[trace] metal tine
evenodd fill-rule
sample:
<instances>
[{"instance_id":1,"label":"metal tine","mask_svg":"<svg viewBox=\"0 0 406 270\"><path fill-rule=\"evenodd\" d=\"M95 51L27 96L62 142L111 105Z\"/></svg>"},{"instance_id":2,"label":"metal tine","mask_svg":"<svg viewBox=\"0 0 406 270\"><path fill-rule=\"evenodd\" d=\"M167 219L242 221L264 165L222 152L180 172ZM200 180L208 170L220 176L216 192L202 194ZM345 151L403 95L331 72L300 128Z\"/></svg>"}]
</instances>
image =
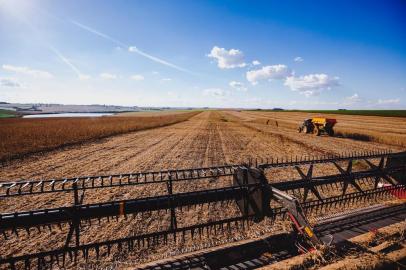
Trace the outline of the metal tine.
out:
<instances>
[{"instance_id":1,"label":"metal tine","mask_svg":"<svg viewBox=\"0 0 406 270\"><path fill-rule=\"evenodd\" d=\"M20 195L22 191L22 189L23 189L29 185L30 183L31 182L27 182L25 183L20 185L19 192Z\"/></svg>"},{"instance_id":2,"label":"metal tine","mask_svg":"<svg viewBox=\"0 0 406 270\"><path fill-rule=\"evenodd\" d=\"M113 177L111 176L108 177L109 185L112 186Z\"/></svg>"}]
</instances>

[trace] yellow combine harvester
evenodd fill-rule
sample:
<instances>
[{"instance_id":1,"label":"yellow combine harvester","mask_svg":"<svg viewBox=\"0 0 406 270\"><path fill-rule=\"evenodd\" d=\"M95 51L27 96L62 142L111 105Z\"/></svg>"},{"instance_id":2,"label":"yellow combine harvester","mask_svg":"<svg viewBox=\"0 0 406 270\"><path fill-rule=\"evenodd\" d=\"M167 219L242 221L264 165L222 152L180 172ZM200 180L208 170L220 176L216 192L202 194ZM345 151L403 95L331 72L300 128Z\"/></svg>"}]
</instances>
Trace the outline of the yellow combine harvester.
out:
<instances>
[{"instance_id":1,"label":"yellow combine harvester","mask_svg":"<svg viewBox=\"0 0 406 270\"><path fill-rule=\"evenodd\" d=\"M333 128L336 123L337 123L336 119L325 118L321 117L314 117L316 118L312 118L306 119L298 129L299 133L301 132L308 133L313 133L318 136L322 133L326 133L330 136L334 136L334 132Z\"/></svg>"}]
</instances>

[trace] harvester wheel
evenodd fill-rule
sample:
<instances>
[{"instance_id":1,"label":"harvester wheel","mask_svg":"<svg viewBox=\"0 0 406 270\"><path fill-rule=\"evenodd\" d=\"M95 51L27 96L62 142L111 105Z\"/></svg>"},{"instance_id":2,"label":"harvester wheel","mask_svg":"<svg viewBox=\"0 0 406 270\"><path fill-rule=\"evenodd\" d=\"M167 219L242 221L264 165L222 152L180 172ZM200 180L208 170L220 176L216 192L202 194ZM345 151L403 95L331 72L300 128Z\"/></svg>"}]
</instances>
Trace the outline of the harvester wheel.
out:
<instances>
[{"instance_id":1,"label":"harvester wheel","mask_svg":"<svg viewBox=\"0 0 406 270\"><path fill-rule=\"evenodd\" d=\"M316 136L320 136L321 132L321 130L316 126L314 129L314 133Z\"/></svg>"},{"instance_id":2,"label":"harvester wheel","mask_svg":"<svg viewBox=\"0 0 406 270\"><path fill-rule=\"evenodd\" d=\"M328 129L327 132L329 136L334 136L334 131L331 127L331 129Z\"/></svg>"},{"instance_id":3,"label":"harvester wheel","mask_svg":"<svg viewBox=\"0 0 406 270\"><path fill-rule=\"evenodd\" d=\"M298 132L301 133L302 132L302 128L301 125L298 129Z\"/></svg>"},{"instance_id":4,"label":"harvester wheel","mask_svg":"<svg viewBox=\"0 0 406 270\"><path fill-rule=\"evenodd\" d=\"M308 127L306 126L303 127L303 131L306 135L308 132Z\"/></svg>"}]
</instances>

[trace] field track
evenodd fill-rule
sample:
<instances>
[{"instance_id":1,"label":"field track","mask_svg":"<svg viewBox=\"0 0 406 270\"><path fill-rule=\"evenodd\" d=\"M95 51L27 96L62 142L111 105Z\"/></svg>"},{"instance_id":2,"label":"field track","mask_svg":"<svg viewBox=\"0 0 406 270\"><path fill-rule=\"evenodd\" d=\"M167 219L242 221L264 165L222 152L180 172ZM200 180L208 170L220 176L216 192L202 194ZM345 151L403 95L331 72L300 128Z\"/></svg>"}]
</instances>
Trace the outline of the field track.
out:
<instances>
[{"instance_id":1,"label":"field track","mask_svg":"<svg viewBox=\"0 0 406 270\"><path fill-rule=\"evenodd\" d=\"M123 173L129 172L219 165L246 161L248 157L256 158L279 157L302 155L336 154L346 152L368 150L387 150L400 151L406 148L373 142L357 141L353 139L299 134L296 130L282 126L278 128L246 120L253 116L245 112L213 111L204 111L184 122L164 127L120 135L82 145L31 157L1 168L0 177L1 181L24 179L42 179L59 178L89 175ZM109 238L128 235L131 231L163 226L167 224L168 214L159 216L144 216L131 220L122 220L106 224L102 230L89 231L88 239ZM41 207L52 207L54 203L63 203L51 195L40 200L23 201L12 205L0 201L1 212L11 212L23 209ZM14 250L23 249L27 251L38 249L38 245L50 247L60 243L46 241L46 235L32 237L30 245L22 247L18 240L12 238L8 240ZM154 247L135 254L134 261L155 259L154 255L170 251L167 247ZM195 215L187 218L209 220L215 216L222 215L222 207L214 207L210 212L205 208L194 210ZM159 190L131 189L121 194L119 198L130 198L136 196L160 193ZM87 195L86 200L108 201L116 198L114 193L98 193ZM179 186L180 191L190 190L193 186ZM213 184L204 182L201 187L213 187ZM0 252L10 253L10 249L0 248Z\"/></svg>"}]
</instances>

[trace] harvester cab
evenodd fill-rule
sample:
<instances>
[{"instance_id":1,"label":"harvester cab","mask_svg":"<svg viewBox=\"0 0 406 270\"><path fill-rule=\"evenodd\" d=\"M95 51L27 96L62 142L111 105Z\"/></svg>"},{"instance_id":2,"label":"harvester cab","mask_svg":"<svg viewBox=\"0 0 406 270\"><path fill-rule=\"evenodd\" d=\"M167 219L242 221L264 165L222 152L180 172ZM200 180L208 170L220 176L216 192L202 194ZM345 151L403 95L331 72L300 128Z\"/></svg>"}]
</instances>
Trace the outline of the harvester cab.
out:
<instances>
[{"instance_id":1,"label":"harvester cab","mask_svg":"<svg viewBox=\"0 0 406 270\"><path fill-rule=\"evenodd\" d=\"M333 126L337 123L336 119L319 117L317 117L313 118L305 119L301 125L299 126L298 131L299 133L303 132L304 133L312 133L318 136L324 133L328 134L330 136L334 136L334 131Z\"/></svg>"}]
</instances>

